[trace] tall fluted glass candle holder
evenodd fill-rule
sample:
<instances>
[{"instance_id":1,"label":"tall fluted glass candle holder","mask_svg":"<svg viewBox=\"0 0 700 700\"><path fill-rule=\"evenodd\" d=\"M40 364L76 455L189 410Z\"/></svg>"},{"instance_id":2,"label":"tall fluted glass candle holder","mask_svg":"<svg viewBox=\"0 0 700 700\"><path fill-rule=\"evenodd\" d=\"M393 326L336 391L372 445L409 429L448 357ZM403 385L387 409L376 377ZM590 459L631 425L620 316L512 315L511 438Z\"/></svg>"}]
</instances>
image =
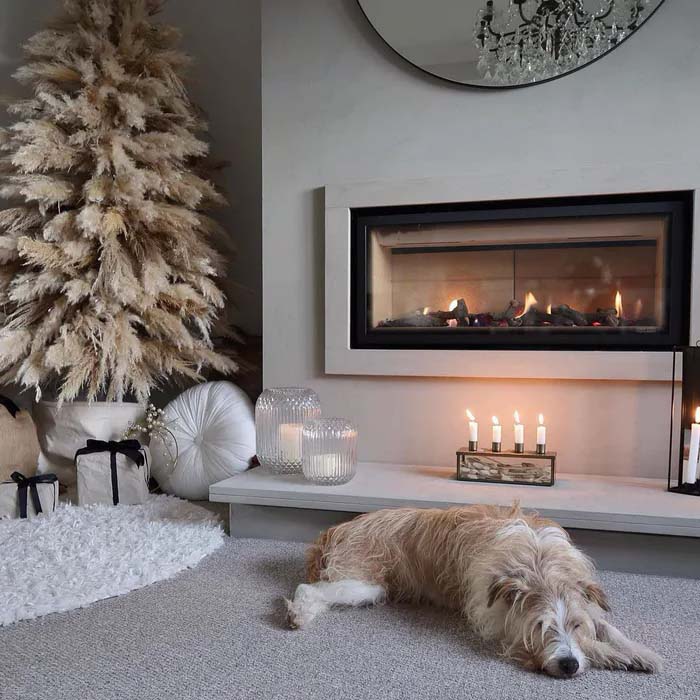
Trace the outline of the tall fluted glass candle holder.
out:
<instances>
[{"instance_id":1,"label":"tall fluted glass candle holder","mask_svg":"<svg viewBox=\"0 0 700 700\"><path fill-rule=\"evenodd\" d=\"M268 466L277 474L301 473L302 469L302 433L303 425L306 420L320 417L321 413L320 401L315 392L307 388L293 387L266 388L256 402L255 412L257 456L262 466Z\"/></svg>"},{"instance_id":2,"label":"tall fluted glass candle holder","mask_svg":"<svg viewBox=\"0 0 700 700\"><path fill-rule=\"evenodd\" d=\"M302 437L303 474L310 482L322 485L338 485L350 481L355 473L356 461L357 430L354 425L346 420L337 418L318 418L304 422Z\"/></svg>"}]
</instances>

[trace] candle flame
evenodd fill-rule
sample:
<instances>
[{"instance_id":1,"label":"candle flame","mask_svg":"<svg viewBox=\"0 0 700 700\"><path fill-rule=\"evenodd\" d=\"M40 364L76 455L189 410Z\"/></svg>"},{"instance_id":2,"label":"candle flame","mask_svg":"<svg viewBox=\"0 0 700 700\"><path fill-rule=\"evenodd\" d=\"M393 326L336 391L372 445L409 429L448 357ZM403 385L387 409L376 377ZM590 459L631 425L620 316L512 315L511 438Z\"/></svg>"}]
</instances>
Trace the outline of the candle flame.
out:
<instances>
[{"instance_id":1,"label":"candle flame","mask_svg":"<svg viewBox=\"0 0 700 700\"><path fill-rule=\"evenodd\" d=\"M546 313L549 315L551 315L552 311L552 305L553 304L549 303L546 308Z\"/></svg>"},{"instance_id":2,"label":"candle flame","mask_svg":"<svg viewBox=\"0 0 700 700\"><path fill-rule=\"evenodd\" d=\"M696 409L695 414L695 421L696 423L700 423L700 407L699 405Z\"/></svg>"},{"instance_id":3,"label":"candle flame","mask_svg":"<svg viewBox=\"0 0 700 700\"><path fill-rule=\"evenodd\" d=\"M616 292L614 305L618 318L623 318L623 313L622 296L619 290Z\"/></svg>"},{"instance_id":4,"label":"candle flame","mask_svg":"<svg viewBox=\"0 0 700 700\"><path fill-rule=\"evenodd\" d=\"M526 314L530 309L530 308L538 303L537 299L536 299L532 293L528 291L525 298L525 304L521 313L517 314L514 318L520 318Z\"/></svg>"},{"instance_id":5,"label":"candle flame","mask_svg":"<svg viewBox=\"0 0 700 700\"><path fill-rule=\"evenodd\" d=\"M472 412L468 409L466 409L466 414L468 418L470 421L474 421L476 420L475 417Z\"/></svg>"},{"instance_id":6,"label":"candle flame","mask_svg":"<svg viewBox=\"0 0 700 700\"><path fill-rule=\"evenodd\" d=\"M540 413L538 416L538 422L540 426L543 426L544 424L544 418L543 414Z\"/></svg>"},{"instance_id":7,"label":"candle flame","mask_svg":"<svg viewBox=\"0 0 700 700\"><path fill-rule=\"evenodd\" d=\"M516 410L514 413L514 418L515 424L519 424L518 425L521 423L519 415L519 412Z\"/></svg>"},{"instance_id":8,"label":"candle flame","mask_svg":"<svg viewBox=\"0 0 700 700\"><path fill-rule=\"evenodd\" d=\"M450 303L448 309L450 311L454 311L456 308L458 304L458 299L453 299Z\"/></svg>"},{"instance_id":9,"label":"candle flame","mask_svg":"<svg viewBox=\"0 0 700 700\"><path fill-rule=\"evenodd\" d=\"M492 419L493 425L497 426L499 425L499 421L497 417L496 416L492 416Z\"/></svg>"}]
</instances>

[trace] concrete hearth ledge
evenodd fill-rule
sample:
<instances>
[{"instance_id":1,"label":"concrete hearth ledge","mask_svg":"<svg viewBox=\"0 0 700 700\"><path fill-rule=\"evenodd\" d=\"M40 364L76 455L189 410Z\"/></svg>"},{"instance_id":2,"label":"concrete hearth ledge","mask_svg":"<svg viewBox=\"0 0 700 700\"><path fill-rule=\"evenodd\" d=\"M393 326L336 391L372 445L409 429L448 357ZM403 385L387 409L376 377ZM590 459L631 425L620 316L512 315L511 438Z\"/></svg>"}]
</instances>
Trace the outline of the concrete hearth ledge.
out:
<instances>
[{"instance_id":1,"label":"concrete hearth ledge","mask_svg":"<svg viewBox=\"0 0 700 700\"><path fill-rule=\"evenodd\" d=\"M355 478L347 484L335 487L313 485L297 475L276 476L266 467L258 467L210 486L210 501L253 506L267 506L318 511L366 512L389 507L445 507L474 504L509 505L518 499L524 508L534 509L569 528L700 537L700 498L666 492L666 480L565 474L558 475L554 487L522 486L460 482L454 479L455 470L450 468L376 463L359 463ZM235 515L232 505L232 532Z\"/></svg>"}]
</instances>

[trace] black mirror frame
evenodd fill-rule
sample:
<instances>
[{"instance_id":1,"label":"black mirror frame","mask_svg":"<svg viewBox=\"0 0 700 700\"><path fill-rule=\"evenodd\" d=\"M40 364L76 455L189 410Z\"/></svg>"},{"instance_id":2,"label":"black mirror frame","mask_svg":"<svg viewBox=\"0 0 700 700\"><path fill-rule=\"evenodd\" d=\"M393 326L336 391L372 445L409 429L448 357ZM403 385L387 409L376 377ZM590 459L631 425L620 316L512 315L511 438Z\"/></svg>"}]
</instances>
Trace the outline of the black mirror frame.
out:
<instances>
[{"instance_id":1,"label":"black mirror frame","mask_svg":"<svg viewBox=\"0 0 700 700\"><path fill-rule=\"evenodd\" d=\"M422 73L449 84L466 88L489 90L507 90L531 87L548 83L573 74L584 69L609 55L641 30L652 18L664 4L667 0L661 0L639 27L612 48L583 65L560 74L534 82L517 85L490 85L462 82L433 73L412 61L391 45L374 25L369 17L362 4L362 0L356 0L359 9L371 28L388 48L403 61L411 65Z\"/></svg>"}]
</instances>

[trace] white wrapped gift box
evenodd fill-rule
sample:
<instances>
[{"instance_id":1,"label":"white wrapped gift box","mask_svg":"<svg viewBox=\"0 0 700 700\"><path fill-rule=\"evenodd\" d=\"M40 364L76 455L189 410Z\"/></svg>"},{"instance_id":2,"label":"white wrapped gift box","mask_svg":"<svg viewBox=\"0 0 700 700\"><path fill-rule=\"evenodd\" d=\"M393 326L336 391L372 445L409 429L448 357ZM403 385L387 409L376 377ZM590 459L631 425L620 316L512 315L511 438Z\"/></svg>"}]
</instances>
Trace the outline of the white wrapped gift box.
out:
<instances>
[{"instance_id":1,"label":"white wrapped gift box","mask_svg":"<svg viewBox=\"0 0 700 700\"><path fill-rule=\"evenodd\" d=\"M95 504L120 504L131 505L145 503L149 493L148 483L150 478L150 453L148 447L140 445L137 441L105 442L88 440L87 446L76 453L75 462L77 474L78 501L80 505ZM133 444L129 448L126 443ZM139 447L134 448L133 442Z\"/></svg>"},{"instance_id":2,"label":"white wrapped gift box","mask_svg":"<svg viewBox=\"0 0 700 700\"><path fill-rule=\"evenodd\" d=\"M18 518L22 517L31 518L39 514L47 514L53 512L58 504L59 494L59 486L58 479L53 475L48 474L35 477L25 477L19 473L19 478L0 482L0 518ZM37 513L37 503L39 508Z\"/></svg>"}]
</instances>

